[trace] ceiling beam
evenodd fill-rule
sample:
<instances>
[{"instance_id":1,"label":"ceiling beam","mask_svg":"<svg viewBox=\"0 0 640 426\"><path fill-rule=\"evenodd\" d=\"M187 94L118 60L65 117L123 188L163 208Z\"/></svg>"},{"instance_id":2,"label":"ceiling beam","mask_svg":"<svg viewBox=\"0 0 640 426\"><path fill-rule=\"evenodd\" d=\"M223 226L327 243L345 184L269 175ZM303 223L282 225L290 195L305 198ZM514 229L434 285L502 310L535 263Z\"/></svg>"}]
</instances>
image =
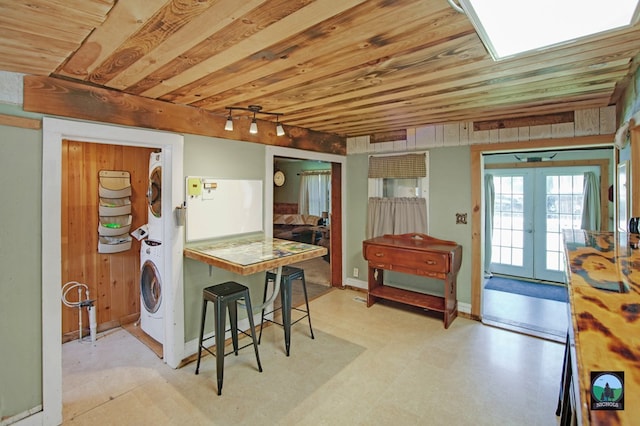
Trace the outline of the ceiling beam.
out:
<instances>
[{"instance_id":1,"label":"ceiling beam","mask_svg":"<svg viewBox=\"0 0 640 426\"><path fill-rule=\"evenodd\" d=\"M237 122L233 131L224 131L226 115L219 115L194 107L174 104L84 84L50 77L36 76L24 76L24 100L23 109L27 111L115 124L148 128L174 132L222 138L341 155L346 155L346 138L337 135L284 124L285 136L275 135L275 122L257 119L260 132L256 135L249 133L250 116L246 116L246 123Z\"/></svg>"}]
</instances>

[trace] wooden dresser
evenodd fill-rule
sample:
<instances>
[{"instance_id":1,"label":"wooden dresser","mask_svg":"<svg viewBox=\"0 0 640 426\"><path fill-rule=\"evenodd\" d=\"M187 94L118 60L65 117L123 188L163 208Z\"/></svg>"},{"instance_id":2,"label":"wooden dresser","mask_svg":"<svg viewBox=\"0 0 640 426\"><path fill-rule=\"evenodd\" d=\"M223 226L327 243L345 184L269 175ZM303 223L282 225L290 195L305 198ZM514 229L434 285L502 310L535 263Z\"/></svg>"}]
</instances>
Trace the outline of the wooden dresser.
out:
<instances>
[{"instance_id":1,"label":"wooden dresser","mask_svg":"<svg viewBox=\"0 0 640 426\"><path fill-rule=\"evenodd\" d=\"M444 327L448 328L450 324L457 315L457 298L456 279L461 265L462 255L462 247L455 242L437 239L424 234L405 234L401 235L386 235L363 241L363 256L368 262L368 290L367 307L373 305L377 299L384 299L443 313L444 319ZM384 285L384 270L394 271L442 280L444 283L443 296L437 296Z\"/></svg>"}]
</instances>

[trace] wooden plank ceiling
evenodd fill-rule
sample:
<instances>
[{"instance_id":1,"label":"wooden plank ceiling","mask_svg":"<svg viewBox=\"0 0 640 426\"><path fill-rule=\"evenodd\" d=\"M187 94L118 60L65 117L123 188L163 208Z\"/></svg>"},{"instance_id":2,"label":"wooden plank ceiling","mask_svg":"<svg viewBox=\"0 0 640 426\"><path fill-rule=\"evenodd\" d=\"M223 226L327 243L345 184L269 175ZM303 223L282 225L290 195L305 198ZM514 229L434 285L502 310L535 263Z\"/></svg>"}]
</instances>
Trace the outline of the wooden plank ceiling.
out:
<instances>
[{"instance_id":1,"label":"wooden plank ceiling","mask_svg":"<svg viewBox=\"0 0 640 426\"><path fill-rule=\"evenodd\" d=\"M637 66L640 48L640 25L547 51L494 63L465 15L455 12L445 0L131 0L31 0L27 2L0 0L0 70L68 79L162 101L198 107L225 117L227 106L261 105L264 110L283 113L282 123L343 136L386 134L435 123L498 120L537 116L615 104Z\"/></svg>"}]
</instances>

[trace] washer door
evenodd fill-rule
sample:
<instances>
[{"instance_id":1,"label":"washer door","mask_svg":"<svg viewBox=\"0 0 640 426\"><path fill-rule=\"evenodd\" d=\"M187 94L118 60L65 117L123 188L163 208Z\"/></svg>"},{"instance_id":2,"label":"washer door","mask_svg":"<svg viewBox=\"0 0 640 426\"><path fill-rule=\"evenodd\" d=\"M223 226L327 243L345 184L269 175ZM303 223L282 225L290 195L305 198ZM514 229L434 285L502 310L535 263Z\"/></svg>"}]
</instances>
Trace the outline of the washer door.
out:
<instances>
[{"instance_id":1,"label":"washer door","mask_svg":"<svg viewBox=\"0 0 640 426\"><path fill-rule=\"evenodd\" d=\"M156 217L161 217L161 212L162 178L161 167L157 165L151 172L149 178L149 184L147 194L149 208L152 214Z\"/></svg>"},{"instance_id":2,"label":"washer door","mask_svg":"<svg viewBox=\"0 0 640 426\"><path fill-rule=\"evenodd\" d=\"M160 275L156 266L151 260L146 260L141 269L140 287L142 300L145 308L149 313L156 313L160 307L162 295Z\"/></svg>"}]
</instances>

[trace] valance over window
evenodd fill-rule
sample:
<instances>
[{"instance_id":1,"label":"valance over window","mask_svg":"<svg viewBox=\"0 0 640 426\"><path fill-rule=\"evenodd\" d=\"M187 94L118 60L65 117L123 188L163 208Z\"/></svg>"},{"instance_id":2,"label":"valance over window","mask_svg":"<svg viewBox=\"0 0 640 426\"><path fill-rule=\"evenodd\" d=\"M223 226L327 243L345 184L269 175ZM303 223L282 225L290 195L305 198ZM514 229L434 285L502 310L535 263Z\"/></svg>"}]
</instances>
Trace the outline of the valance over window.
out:
<instances>
[{"instance_id":1,"label":"valance over window","mask_svg":"<svg viewBox=\"0 0 640 426\"><path fill-rule=\"evenodd\" d=\"M422 154L408 154L404 155L376 157L372 156L369 159L369 167L368 178L419 178L426 177L426 157L423 152Z\"/></svg>"}]
</instances>

